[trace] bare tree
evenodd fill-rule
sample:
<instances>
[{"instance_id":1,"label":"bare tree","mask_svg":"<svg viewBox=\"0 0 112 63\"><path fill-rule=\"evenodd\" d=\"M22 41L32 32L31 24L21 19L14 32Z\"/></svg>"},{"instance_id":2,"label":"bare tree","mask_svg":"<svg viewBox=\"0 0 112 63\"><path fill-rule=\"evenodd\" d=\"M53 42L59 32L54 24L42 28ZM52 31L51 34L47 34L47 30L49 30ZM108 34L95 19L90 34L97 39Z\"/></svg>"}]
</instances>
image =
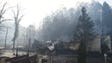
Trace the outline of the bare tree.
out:
<instances>
[{"instance_id":1,"label":"bare tree","mask_svg":"<svg viewBox=\"0 0 112 63\"><path fill-rule=\"evenodd\" d=\"M15 43L18 36L19 30L19 24L21 20L23 17L24 16L20 14L20 9L18 5L17 6L17 10L15 11L13 11L14 16L15 28L14 36L12 40L13 42L13 53L15 50ZM15 54L15 53L14 52L14 54Z\"/></svg>"},{"instance_id":2,"label":"bare tree","mask_svg":"<svg viewBox=\"0 0 112 63\"><path fill-rule=\"evenodd\" d=\"M5 12L10 8L6 8L7 3L6 1L3 5L0 3L1 4L0 9L0 24L6 21L10 21L12 19L7 19L3 16L7 13Z\"/></svg>"},{"instance_id":3,"label":"bare tree","mask_svg":"<svg viewBox=\"0 0 112 63\"><path fill-rule=\"evenodd\" d=\"M7 2L4 3L3 2L0 2L0 26L2 29L3 27L6 28L7 30L6 30L6 35L5 35L5 45L4 46L6 48L6 41L7 41L8 27L4 26L1 25L3 22L6 22L6 21L11 21L12 19L7 19L7 18L5 18L5 16L4 16L6 13L7 10L9 10L9 8L11 8L11 7L7 7ZM3 4L2 3L3 3Z\"/></svg>"}]
</instances>

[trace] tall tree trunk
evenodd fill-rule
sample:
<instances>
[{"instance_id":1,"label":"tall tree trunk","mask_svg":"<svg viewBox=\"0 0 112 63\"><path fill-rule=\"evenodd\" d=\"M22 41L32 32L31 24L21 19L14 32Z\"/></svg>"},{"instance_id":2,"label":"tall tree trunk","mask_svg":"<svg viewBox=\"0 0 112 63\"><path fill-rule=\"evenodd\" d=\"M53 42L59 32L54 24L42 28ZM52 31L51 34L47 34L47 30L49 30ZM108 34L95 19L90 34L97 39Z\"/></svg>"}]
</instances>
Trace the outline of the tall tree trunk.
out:
<instances>
[{"instance_id":1,"label":"tall tree trunk","mask_svg":"<svg viewBox=\"0 0 112 63\"><path fill-rule=\"evenodd\" d=\"M6 30L5 41L5 45L4 46L6 50L6 45L7 39L8 31L8 27Z\"/></svg>"},{"instance_id":2,"label":"tall tree trunk","mask_svg":"<svg viewBox=\"0 0 112 63\"><path fill-rule=\"evenodd\" d=\"M110 36L111 44L111 53L112 51L112 35Z\"/></svg>"},{"instance_id":3,"label":"tall tree trunk","mask_svg":"<svg viewBox=\"0 0 112 63\"><path fill-rule=\"evenodd\" d=\"M31 43L31 38L29 38L28 43L29 41L28 45L28 49L27 54L29 57L30 53L30 49Z\"/></svg>"},{"instance_id":4,"label":"tall tree trunk","mask_svg":"<svg viewBox=\"0 0 112 63\"><path fill-rule=\"evenodd\" d=\"M19 24L23 16L24 15L20 15L20 10L17 4L17 8L16 12L14 11L13 10L15 24L15 30L13 40L12 38L13 44L13 51L15 55L15 50L14 52L15 48L15 43L17 38L19 34L18 35L19 31Z\"/></svg>"},{"instance_id":5,"label":"tall tree trunk","mask_svg":"<svg viewBox=\"0 0 112 63\"><path fill-rule=\"evenodd\" d=\"M84 40L82 40L79 46L78 53L78 63L86 63L87 56L87 52L86 43L85 44Z\"/></svg>"},{"instance_id":6,"label":"tall tree trunk","mask_svg":"<svg viewBox=\"0 0 112 63\"><path fill-rule=\"evenodd\" d=\"M13 53L15 56L15 43L18 36L18 24L15 24L15 29L14 36L12 42L13 40ZM16 23L16 22L15 21L15 23Z\"/></svg>"},{"instance_id":7,"label":"tall tree trunk","mask_svg":"<svg viewBox=\"0 0 112 63\"><path fill-rule=\"evenodd\" d=\"M13 55L15 55L15 41L17 40L13 40Z\"/></svg>"}]
</instances>

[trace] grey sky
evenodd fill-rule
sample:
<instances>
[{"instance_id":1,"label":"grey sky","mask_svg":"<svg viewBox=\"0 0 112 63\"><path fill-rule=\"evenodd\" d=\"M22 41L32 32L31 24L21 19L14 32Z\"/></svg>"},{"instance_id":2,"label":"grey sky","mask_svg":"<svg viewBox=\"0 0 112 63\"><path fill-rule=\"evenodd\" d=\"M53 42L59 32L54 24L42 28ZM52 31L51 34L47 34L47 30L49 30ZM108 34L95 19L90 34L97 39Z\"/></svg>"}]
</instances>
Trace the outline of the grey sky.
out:
<instances>
[{"instance_id":1,"label":"grey sky","mask_svg":"<svg viewBox=\"0 0 112 63\"><path fill-rule=\"evenodd\" d=\"M50 14L58 9L61 9L63 7L69 7L67 8L72 7L73 7L77 5L77 3L79 3L83 1L84 2L89 2L92 0L7 0L9 5L12 6L16 6L14 5L18 4L22 7L21 8L25 9L23 11L24 13L22 14L26 14L25 15L23 19L20 24L21 24L21 25L26 27L30 24L36 25L37 29L39 27L40 23L41 23L43 18L48 15L50 15ZM101 3L105 1L108 1L106 2L110 3L111 7L112 5L111 6L112 0L95 0L100 2L101 2Z\"/></svg>"}]
</instances>

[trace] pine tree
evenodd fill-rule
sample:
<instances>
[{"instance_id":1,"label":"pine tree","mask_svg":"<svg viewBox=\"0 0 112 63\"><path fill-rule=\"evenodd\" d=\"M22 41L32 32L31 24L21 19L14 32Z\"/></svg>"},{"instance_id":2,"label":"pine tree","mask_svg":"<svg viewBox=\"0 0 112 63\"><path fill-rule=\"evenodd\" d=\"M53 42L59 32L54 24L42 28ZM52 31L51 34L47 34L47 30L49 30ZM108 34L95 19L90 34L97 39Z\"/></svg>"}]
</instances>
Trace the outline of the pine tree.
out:
<instances>
[{"instance_id":1,"label":"pine tree","mask_svg":"<svg viewBox=\"0 0 112 63\"><path fill-rule=\"evenodd\" d=\"M87 45L88 41L92 40L94 36L93 33L93 28L94 24L92 20L91 22L91 20L87 13L86 12L86 8L84 7L83 6L81 10L82 14L79 18L78 24L77 25L75 34L74 39L78 41L79 42L80 42L79 48L78 51L78 63L86 63L87 49Z\"/></svg>"},{"instance_id":2,"label":"pine tree","mask_svg":"<svg viewBox=\"0 0 112 63\"><path fill-rule=\"evenodd\" d=\"M111 41L111 46L112 44L112 10L108 3L106 2L103 3L102 12L102 25L103 29L102 27L103 31L103 35L110 35ZM109 50L105 50L109 48L105 48L105 46L109 47L107 45L103 43L103 40L102 42L102 47L101 47L102 49L102 53L105 53ZM112 50L112 45L111 48Z\"/></svg>"}]
</instances>

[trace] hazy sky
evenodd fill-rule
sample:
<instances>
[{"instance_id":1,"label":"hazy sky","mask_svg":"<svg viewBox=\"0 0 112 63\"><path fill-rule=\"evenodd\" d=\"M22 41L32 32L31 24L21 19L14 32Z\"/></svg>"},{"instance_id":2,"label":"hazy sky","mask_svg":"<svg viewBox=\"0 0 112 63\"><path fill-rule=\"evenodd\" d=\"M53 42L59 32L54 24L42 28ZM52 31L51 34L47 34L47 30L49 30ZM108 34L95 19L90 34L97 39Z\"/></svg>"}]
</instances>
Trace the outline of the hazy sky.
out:
<instances>
[{"instance_id":1,"label":"hazy sky","mask_svg":"<svg viewBox=\"0 0 112 63\"><path fill-rule=\"evenodd\" d=\"M24 17L21 22L20 24L23 26L27 27L29 24L32 24L36 26L37 27L38 27L43 18L48 15L55 11L57 10L55 9L61 9L63 7L67 7L67 8L71 7L75 7L77 4L78 3L81 1L88 2L92 1L90 0L6 0L8 1L8 5L11 6L16 6L16 4L19 4L23 10L22 11L24 15ZM97 0L101 2L101 3L105 1L106 1L110 3L112 3L112 1L110 0Z\"/></svg>"}]
</instances>

